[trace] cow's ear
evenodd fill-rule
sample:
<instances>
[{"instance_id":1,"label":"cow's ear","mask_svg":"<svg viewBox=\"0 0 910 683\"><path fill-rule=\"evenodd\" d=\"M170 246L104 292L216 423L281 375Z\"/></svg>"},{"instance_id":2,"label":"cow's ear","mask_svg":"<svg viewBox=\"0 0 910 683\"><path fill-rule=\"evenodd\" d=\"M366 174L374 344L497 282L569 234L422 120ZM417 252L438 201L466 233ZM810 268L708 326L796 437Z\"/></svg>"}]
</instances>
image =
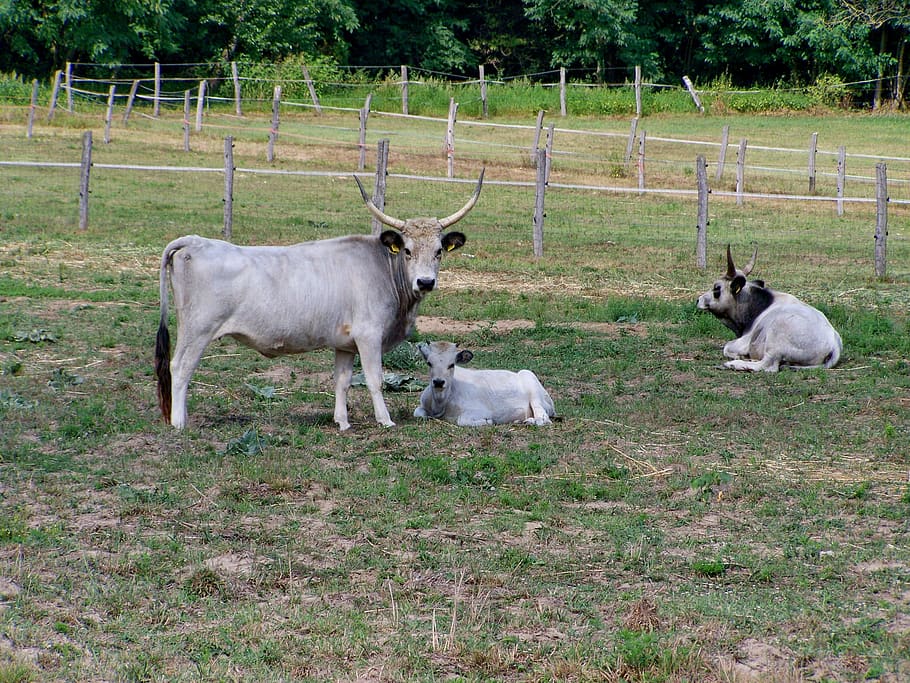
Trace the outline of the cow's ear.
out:
<instances>
[{"instance_id":1,"label":"cow's ear","mask_svg":"<svg viewBox=\"0 0 910 683\"><path fill-rule=\"evenodd\" d=\"M400 233L394 230L386 230L380 234L380 242L387 247L392 254L398 254L404 247L404 240Z\"/></svg>"},{"instance_id":2,"label":"cow's ear","mask_svg":"<svg viewBox=\"0 0 910 683\"><path fill-rule=\"evenodd\" d=\"M416 345L418 350L424 358L426 360L428 360L430 349L428 344L424 342L420 342Z\"/></svg>"},{"instance_id":3,"label":"cow's ear","mask_svg":"<svg viewBox=\"0 0 910 683\"><path fill-rule=\"evenodd\" d=\"M460 350L456 357L456 364L465 364L472 360L474 354L469 350Z\"/></svg>"},{"instance_id":4,"label":"cow's ear","mask_svg":"<svg viewBox=\"0 0 910 683\"><path fill-rule=\"evenodd\" d=\"M742 275L736 275L733 279L730 286L731 292L734 296L738 295L739 293L744 287L746 283L746 278Z\"/></svg>"},{"instance_id":5,"label":"cow's ear","mask_svg":"<svg viewBox=\"0 0 910 683\"><path fill-rule=\"evenodd\" d=\"M758 279L753 281L758 287L765 288L765 282L762 280Z\"/></svg>"},{"instance_id":6,"label":"cow's ear","mask_svg":"<svg viewBox=\"0 0 910 683\"><path fill-rule=\"evenodd\" d=\"M466 243L466 236L460 232L454 231L445 234L442 238L442 244L444 249L448 252L452 251L461 247Z\"/></svg>"}]
</instances>

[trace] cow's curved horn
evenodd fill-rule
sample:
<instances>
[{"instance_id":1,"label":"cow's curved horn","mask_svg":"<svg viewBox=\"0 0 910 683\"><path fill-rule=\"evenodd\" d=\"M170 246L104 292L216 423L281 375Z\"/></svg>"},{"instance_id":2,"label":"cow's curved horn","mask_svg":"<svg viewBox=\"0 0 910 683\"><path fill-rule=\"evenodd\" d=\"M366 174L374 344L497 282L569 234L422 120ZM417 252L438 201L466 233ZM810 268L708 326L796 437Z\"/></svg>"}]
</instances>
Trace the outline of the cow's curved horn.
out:
<instances>
[{"instance_id":1,"label":"cow's curved horn","mask_svg":"<svg viewBox=\"0 0 910 683\"><path fill-rule=\"evenodd\" d=\"M757 255L757 245L754 249L753 254L750 260L747 264L742 271L744 275L749 275L754 267Z\"/></svg>"},{"instance_id":2,"label":"cow's curved horn","mask_svg":"<svg viewBox=\"0 0 910 683\"><path fill-rule=\"evenodd\" d=\"M368 196L364 189L362 184L358 177L354 175L355 180L361 193L363 199L368 209L377 220L389 226L399 230L403 229L406 223L405 221L388 215L381 211Z\"/></svg>"},{"instance_id":3,"label":"cow's curved horn","mask_svg":"<svg viewBox=\"0 0 910 683\"><path fill-rule=\"evenodd\" d=\"M727 267L726 278L731 280L735 277L736 273L736 269L733 261L730 244L727 244Z\"/></svg>"},{"instance_id":4,"label":"cow's curved horn","mask_svg":"<svg viewBox=\"0 0 910 683\"><path fill-rule=\"evenodd\" d=\"M447 217L439 220L442 228L446 228L456 223L464 217L475 205L479 197L485 172L485 167L481 171L474 193L464 206L457 212Z\"/></svg>"}]
</instances>

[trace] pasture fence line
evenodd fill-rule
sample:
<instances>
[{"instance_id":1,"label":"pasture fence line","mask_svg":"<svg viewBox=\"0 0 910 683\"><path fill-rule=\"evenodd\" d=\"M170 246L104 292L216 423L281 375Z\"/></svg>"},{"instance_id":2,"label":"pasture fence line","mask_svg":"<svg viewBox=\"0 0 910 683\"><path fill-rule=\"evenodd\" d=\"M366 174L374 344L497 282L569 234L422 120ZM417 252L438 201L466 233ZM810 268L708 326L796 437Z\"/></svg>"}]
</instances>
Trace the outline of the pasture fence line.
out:
<instances>
[{"instance_id":1,"label":"pasture fence line","mask_svg":"<svg viewBox=\"0 0 910 683\"><path fill-rule=\"evenodd\" d=\"M742 205L747 198L756 200L836 202L839 207L844 203L876 203L874 269L877 277L885 277L887 260L886 241L889 202L910 206L910 200L892 200L888 197L886 165L880 162L876 167L877 181L875 198L757 193L746 193L738 184L736 192L712 191L707 183L707 164L703 154L696 157L696 187L687 189L675 188L646 188L640 184L638 188L553 182L549 181L550 161L549 147L553 137L551 130L547 146L537 150L537 182L485 180L488 185L534 188L535 192L531 219L534 257L542 257L544 248L545 196L548 190L596 191L605 193L670 195L695 197L696 231L696 267L703 270L706 266L707 228L709 222L708 195L735 198L737 205ZM84 131L81 163L65 162L0 161L0 167L80 168L79 203L79 230L86 230L88 226L91 169L189 173L221 173L224 177L224 221L222 233L225 239L232 239L234 178L236 172L252 175L308 176L335 177L358 174L363 171L325 171L270 169L235 167L233 155L234 138L228 135L224 140L224 164L221 168L99 163L92 163L92 132ZM385 181L388 177L427 182L472 183L469 179L394 173L387 172L389 140L379 141L375 176L374 204L384 207ZM643 167L644 132L642 135L642 152L639 163Z\"/></svg>"}]
</instances>

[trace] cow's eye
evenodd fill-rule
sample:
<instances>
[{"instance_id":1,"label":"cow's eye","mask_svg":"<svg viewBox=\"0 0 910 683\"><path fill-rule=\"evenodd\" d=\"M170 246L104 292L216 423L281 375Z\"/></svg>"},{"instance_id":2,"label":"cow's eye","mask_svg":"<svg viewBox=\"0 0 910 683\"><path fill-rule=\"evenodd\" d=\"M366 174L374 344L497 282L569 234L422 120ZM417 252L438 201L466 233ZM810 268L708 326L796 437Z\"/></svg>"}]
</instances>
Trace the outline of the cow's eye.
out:
<instances>
[{"instance_id":1,"label":"cow's eye","mask_svg":"<svg viewBox=\"0 0 910 683\"><path fill-rule=\"evenodd\" d=\"M439 249L438 249L435 255L436 260L441 259L442 253L443 253L441 248Z\"/></svg>"},{"instance_id":2,"label":"cow's eye","mask_svg":"<svg viewBox=\"0 0 910 683\"><path fill-rule=\"evenodd\" d=\"M713 292L714 298L719 299L721 295L721 288L719 285L715 285Z\"/></svg>"},{"instance_id":3,"label":"cow's eye","mask_svg":"<svg viewBox=\"0 0 910 683\"><path fill-rule=\"evenodd\" d=\"M410 258L412 254L410 249L406 248L404 250L406 257Z\"/></svg>"}]
</instances>

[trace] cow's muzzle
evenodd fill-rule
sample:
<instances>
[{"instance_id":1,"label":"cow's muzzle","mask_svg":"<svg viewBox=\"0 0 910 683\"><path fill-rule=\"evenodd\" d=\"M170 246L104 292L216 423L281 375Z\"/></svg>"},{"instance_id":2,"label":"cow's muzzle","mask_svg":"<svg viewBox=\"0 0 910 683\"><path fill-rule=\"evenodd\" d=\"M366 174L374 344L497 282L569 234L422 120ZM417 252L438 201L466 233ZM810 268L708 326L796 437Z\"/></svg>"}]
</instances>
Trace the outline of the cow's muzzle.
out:
<instances>
[{"instance_id":1,"label":"cow's muzzle","mask_svg":"<svg viewBox=\"0 0 910 683\"><path fill-rule=\"evenodd\" d=\"M419 278L416 283L419 291L424 292L430 292L435 288L436 282L435 278Z\"/></svg>"},{"instance_id":2,"label":"cow's muzzle","mask_svg":"<svg viewBox=\"0 0 910 683\"><path fill-rule=\"evenodd\" d=\"M446 383L444 379L437 379L432 379L432 383L435 389L442 389L445 387L445 383Z\"/></svg>"}]
</instances>

